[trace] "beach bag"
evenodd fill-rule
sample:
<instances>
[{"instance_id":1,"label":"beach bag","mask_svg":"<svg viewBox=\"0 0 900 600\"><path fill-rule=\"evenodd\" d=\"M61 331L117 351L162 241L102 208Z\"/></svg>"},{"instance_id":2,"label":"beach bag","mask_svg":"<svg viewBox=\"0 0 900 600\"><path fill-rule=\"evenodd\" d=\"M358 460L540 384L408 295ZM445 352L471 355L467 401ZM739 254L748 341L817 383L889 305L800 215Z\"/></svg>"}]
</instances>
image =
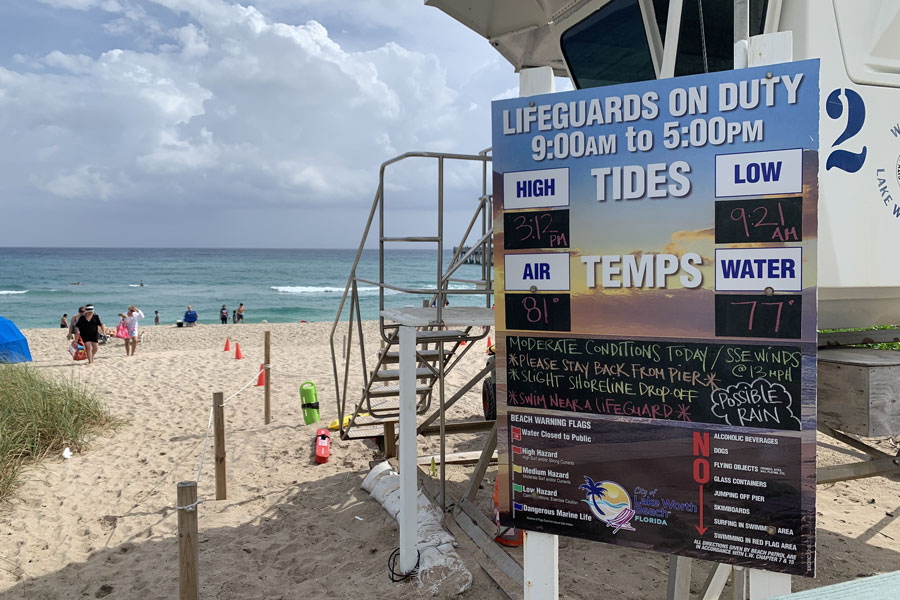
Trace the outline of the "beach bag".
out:
<instances>
[{"instance_id":1,"label":"beach bag","mask_svg":"<svg viewBox=\"0 0 900 600\"><path fill-rule=\"evenodd\" d=\"M86 353L82 340L79 335L75 340L72 341L69 348L69 352L72 357L74 361L84 360L87 358Z\"/></svg>"},{"instance_id":2,"label":"beach bag","mask_svg":"<svg viewBox=\"0 0 900 600\"><path fill-rule=\"evenodd\" d=\"M116 337L118 338L125 339L129 338L127 325L123 322L120 322L117 327L116 332Z\"/></svg>"}]
</instances>

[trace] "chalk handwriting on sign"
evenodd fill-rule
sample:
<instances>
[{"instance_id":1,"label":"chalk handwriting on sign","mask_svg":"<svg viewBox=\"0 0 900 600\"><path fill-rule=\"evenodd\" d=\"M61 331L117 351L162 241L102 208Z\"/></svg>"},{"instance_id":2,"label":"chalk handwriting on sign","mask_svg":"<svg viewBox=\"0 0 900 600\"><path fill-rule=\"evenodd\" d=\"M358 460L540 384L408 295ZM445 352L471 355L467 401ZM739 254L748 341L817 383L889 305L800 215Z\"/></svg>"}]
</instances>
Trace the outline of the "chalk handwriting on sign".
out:
<instances>
[{"instance_id":1,"label":"chalk handwriting on sign","mask_svg":"<svg viewBox=\"0 0 900 600\"><path fill-rule=\"evenodd\" d=\"M770 296L731 294L717 294L715 300L716 335L728 337L743 337L797 339L801 338L802 312L802 295L792 294Z\"/></svg>"},{"instance_id":2,"label":"chalk handwriting on sign","mask_svg":"<svg viewBox=\"0 0 900 600\"><path fill-rule=\"evenodd\" d=\"M799 348L788 346L751 346L574 338L568 339L507 336L507 402L510 407L549 409L572 412L778 429L799 429L799 422L789 417L799 413L801 359Z\"/></svg>"},{"instance_id":3,"label":"chalk handwriting on sign","mask_svg":"<svg viewBox=\"0 0 900 600\"><path fill-rule=\"evenodd\" d=\"M803 237L802 218L802 197L797 196L788 198L718 201L715 205L715 240L716 244L731 243L764 242L799 242Z\"/></svg>"},{"instance_id":4,"label":"chalk handwriting on sign","mask_svg":"<svg viewBox=\"0 0 900 600\"><path fill-rule=\"evenodd\" d=\"M504 299L505 304L506 328L511 330L554 331L567 332L571 330L570 294L507 294Z\"/></svg>"},{"instance_id":5,"label":"chalk handwriting on sign","mask_svg":"<svg viewBox=\"0 0 900 600\"><path fill-rule=\"evenodd\" d=\"M511 250L517 249L568 248L570 235L569 230L569 210L548 210L546 211L518 212L512 213L508 212L504 214L504 249Z\"/></svg>"},{"instance_id":6,"label":"chalk handwriting on sign","mask_svg":"<svg viewBox=\"0 0 900 600\"><path fill-rule=\"evenodd\" d=\"M777 427L783 423L789 424L791 429L800 429L800 421L794 412L792 396L782 384L769 382L762 377L749 383L745 382L714 390L711 395L713 415L724 419L731 426L751 427L760 426Z\"/></svg>"}]
</instances>

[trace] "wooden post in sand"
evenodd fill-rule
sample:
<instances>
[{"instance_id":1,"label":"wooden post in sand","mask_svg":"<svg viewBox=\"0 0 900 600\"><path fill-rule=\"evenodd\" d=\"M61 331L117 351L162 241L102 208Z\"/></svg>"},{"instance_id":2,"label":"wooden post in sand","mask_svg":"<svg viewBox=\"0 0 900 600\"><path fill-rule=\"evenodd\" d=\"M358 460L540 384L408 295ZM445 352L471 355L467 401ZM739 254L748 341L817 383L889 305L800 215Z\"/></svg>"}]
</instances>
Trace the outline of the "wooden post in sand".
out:
<instances>
[{"instance_id":1,"label":"wooden post in sand","mask_svg":"<svg viewBox=\"0 0 900 600\"><path fill-rule=\"evenodd\" d=\"M269 424L271 419L270 402L270 375L271 371L270 366L270 339L271 341L270 331L265 331L264 342L264 398L264 420L265 424Z\"/></svg>"},{"instance_id":2,"label":"wooden post in sand","mask_svg":"<svg viewBox=\"0 0 900 600\"><path fill-rule=\"evenodd\" d=\"M213 398L214 435L215 455L216 500L226 500L226 495L225 433L224 426L224 417L223 396L223 392L214 392Z\"/></svg>"},{"instance_id":3,"label":"wooden post in sand","mask_svg":"<svg viewBox=\"0 0 900 600\"><path fill-rule=\"evenodd\" d=\"M185 481L177 484L177 499L176 504L179 547L179 600L197 600L199 596L199 583L197 569L199 558L198 533L198 522L196 506L197 496L197 483L193 481Z\"/></svg>"}]
</instances>

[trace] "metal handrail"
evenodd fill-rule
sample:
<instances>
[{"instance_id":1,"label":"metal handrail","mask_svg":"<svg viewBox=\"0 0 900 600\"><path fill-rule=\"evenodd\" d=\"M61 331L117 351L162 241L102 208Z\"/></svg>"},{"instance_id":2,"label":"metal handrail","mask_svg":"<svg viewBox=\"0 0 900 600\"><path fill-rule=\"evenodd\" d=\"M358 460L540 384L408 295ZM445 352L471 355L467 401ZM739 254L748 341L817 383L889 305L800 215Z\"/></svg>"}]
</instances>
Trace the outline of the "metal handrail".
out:
<instances>
[{"instance_id":1,"label":"metal handrail","mask_svg":"<svg viewBox=\"0 0 900 600\"><path fill-rule=\"evenodd\" d=\"M483 189L486 189L486 163L492 159L485 150L476 155L424 152L412 152L404 154L383 164L380 171L379 188L381 190L379 212L380 216L379 231L379 280L383 283L379 287L379 321L382 338L388 341L383 334L384 326L384 319L380 313L385 309L384 284L384 243L385 237L384 226L385 222L384 217L385 202L384 193L384 175L386 167L397 162L411 158L432 158L438 161L437 236L437 249L436 282L441 282L443 270L443 183L444 160L480 161L483 165ZM436 322L442 323L444 318L442 314L446 293L439 289L435 303L436 311Z\"/></svg>"},{"instance_id":2,"label":"metal handrail","mask_svg":"<svg viewBox=\"0 0 900 600\"><path fill-rule=\"evenodd\" d=\"M356 255L329 335L339 421L342 426L346 407L349 366L353 343L354 316L362 357L362 365L365 372L366 366L361 314L357 284L362 282L379 288L379 332L383 340L390 345L394 341L386 336L386 329L396 328L386 324L381 314L385 307L385 289L410 294L433 295L436 299L436 323L443 323L442 311L448 291L447 287L451 276L463 263L458 260L461 249L455 252L447 273L443 273L443 173L445 160L477 161L482 163L482 190L478 205L460 244L461 248L481 214L482 226L482 237L473 247L483 246L483 255L487 258L492 230L492 212L490 208L490 197L487 193L488 162L492 160L489 147L475 155L448 153L422 152L407 152L382 163L379 170L379 182ZM387 167L411 158L430 158L438 161L437 236L385 237L385 176ZM384 263L385 242L432 242L437 244L437 288L409 288L386 283ZM379 282L357 277L357 269L370 234L376 213L379 213ZM349 320L349 332L346 351L342 357L345 362L342 387L335 343L335 335L349 297L351 296ZM487 260L482 260L482 288L453 290L453 294L482 294L486 296L486 305L490 307L490 298L493 292L490 276L490 265ZM365 390L369 383L367 371L363 375Z\"/></svg>"}]
</instances>

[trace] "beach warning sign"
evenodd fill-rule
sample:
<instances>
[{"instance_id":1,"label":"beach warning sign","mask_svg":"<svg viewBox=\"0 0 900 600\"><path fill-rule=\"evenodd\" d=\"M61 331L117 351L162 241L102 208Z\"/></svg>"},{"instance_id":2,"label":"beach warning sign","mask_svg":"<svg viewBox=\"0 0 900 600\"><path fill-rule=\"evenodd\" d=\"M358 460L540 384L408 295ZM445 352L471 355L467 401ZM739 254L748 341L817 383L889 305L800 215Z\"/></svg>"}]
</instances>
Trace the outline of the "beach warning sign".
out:
<instances>
[{"instance_id":1,"label":"beach warning sign","mask_svg":"<svg viewBox=\"0 0 900 600\"><path fill-rule=\"evenodd\" d=\"M799 575L815 573L816 293L818 126L819 103L818 60L493 102L493 141L500 517L503 525Z\"/></svg>"}]
</instances>

